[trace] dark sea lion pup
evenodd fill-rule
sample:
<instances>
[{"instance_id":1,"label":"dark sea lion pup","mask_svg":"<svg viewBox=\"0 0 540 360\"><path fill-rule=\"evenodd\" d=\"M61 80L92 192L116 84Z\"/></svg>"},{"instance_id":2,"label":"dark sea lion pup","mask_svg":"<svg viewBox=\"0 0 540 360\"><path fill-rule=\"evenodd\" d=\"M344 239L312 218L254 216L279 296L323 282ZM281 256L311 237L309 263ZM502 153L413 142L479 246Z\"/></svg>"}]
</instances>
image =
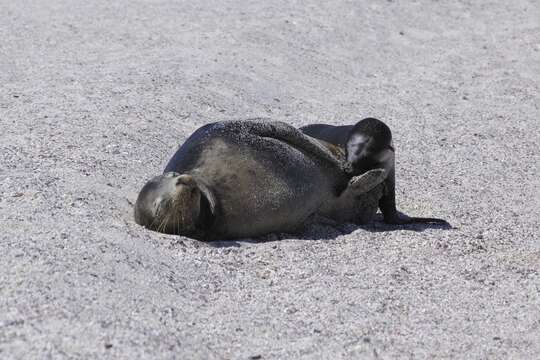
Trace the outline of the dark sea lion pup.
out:
<instances>
[{"instance_id":1,"label":"dark sea lion pup","mask_svg":"<svg viewBox=\"0 0 540 360\"><path fill-rule=\"evenodd\" d=\"M444 220L435 218L409 217L397 211L395 197L395 153L392 141L392 136L390 128L380 120L373 118L367 118L360 121L353 126L335 126L323 124L313 124L300 128L301 131L310 136L338 146L344 149L347 162L346 171L352 176L363 174L367 171L381 168L387 170L387 176L384 182L384 189L383 194L379 200L379 207L383 215L384 222L391 224L432 223L449 224Z\"/></svg>"}]
</instances>

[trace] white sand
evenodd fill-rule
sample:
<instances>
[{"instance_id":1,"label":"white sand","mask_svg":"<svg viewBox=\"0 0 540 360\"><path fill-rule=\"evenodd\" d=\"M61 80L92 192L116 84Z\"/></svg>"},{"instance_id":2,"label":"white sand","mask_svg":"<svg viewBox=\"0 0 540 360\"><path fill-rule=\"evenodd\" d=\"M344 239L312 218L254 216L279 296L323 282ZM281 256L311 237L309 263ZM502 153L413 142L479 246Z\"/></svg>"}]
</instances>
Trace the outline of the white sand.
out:
<instances>
[{"instance_id":1,"label":"white sand","mask_svg":"<svg viewBox=\"0 0 540 360\"><path fill-rule=\"evenodd\" d=\"M257 2L185 1L0 1L0 358L179 358L283 359L314 358L540 358L540 241L539 236L540 6L537 0L481 2L445 1L375 1ZM398 204L406 214L446 218L456 229L387 227L380 223L365 228L314 226L302 236L272 236L268 242L241 241L212 244L146 231L133 222L131 210L138 191L148 178L160 173L177 146L195 129L212 120L266 116L298 126L314 122L350 124L366 116L377 116L393 128L398 158Z\"/></svg>"}]
</instances>

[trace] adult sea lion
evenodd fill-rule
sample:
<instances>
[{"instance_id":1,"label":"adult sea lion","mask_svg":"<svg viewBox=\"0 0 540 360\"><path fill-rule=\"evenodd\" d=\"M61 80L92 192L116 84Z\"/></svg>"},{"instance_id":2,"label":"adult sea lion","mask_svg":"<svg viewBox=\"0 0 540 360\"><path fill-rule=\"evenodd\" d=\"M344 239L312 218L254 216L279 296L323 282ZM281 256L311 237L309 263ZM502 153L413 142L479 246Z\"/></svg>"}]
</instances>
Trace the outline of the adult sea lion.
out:
<instances>
[{"instance_id":1,"label":"adult sea lion","mask_svg":"<svg viewBox=\"0 0 540 360\"><path fill-rule=\"evenodd\" d=\"M351 175L360 175L372 169L385 169L387 174L384 184L384 190L377 203L383 215L384 222L391 224L432 223L449 224L444 220L435 218L411 217L399 213L396 207L395 192L395 153L392 141L392 136L390 128L380 120L373 118L365 118L354 125L348 126L335 126L323 124L312 124L300 128L301 131L310 136L339 147L343 150L347 162L346 171Z\"/></svg>"},{"instance_id":2,"label":"adult sea lion","mask_svg":"<svg viewBox=\"0 0 540 360\"><path fill-rule=\"evenodd\" d=\"M136 222L151 229L163 232L184 235L204 240L251 237L273 232L292 232L300 228L311 215L320 213L342 221L361 212L363 207L356 205L351 211L347 201L340 199L340 195L357 196L382 187L381 183L386 176L384 169L375 169L353 180L343 169L343 165L326 147L293 127L281 122L272 122L256 119L249 121L231 121L208 124L195 131L177 151L166 166L163 174L153 178L143 187L136 202L134 212Z\"/></svg>"}]
</instances>

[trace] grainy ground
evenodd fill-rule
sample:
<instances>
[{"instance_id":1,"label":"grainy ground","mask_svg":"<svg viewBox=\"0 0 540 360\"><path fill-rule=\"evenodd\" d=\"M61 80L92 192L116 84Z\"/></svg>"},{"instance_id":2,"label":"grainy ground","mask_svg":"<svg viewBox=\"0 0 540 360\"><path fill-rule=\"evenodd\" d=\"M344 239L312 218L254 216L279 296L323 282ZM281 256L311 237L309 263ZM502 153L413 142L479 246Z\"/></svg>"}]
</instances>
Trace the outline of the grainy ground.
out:
<instances>
[{"instance_id":1,"label":"grainy ground","mask_svg":"<svg viewBox=\"0 0 540 360\"><path fill-rule=\"evenodd\" d=\"M0 1L0 358L62 358L229 358L233 359L336 358L540 358L540 245L539 232L540 6L538 1L258 1L45 1ZM349 124L366 116L380 117L392 127L398 152L398 199L401 210L414 215L444 217L455 227L452 231L438 228L390 228L379 223L363 228L314 226L301 236L280 235L265 242L243 241L209 244L147 231L132 222L132 204L145 180L160 172L178 145L198 127L213 120L265 116L299 126L313 122Z\"/></svg>"}]
</instances>

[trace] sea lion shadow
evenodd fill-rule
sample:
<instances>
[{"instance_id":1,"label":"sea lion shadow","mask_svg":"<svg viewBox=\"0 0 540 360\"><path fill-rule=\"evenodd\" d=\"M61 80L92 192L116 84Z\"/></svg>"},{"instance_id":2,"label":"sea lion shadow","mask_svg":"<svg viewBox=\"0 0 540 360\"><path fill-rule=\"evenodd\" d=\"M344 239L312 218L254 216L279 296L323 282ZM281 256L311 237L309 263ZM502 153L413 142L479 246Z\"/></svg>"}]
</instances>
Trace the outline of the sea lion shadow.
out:
<instances>
[{"instance_id":1,"label":"sea lion shadow","mask_svg":"<svg viewBox=\"0 0 540 360\"><path fill-rule=\"evenodd\" d=\"M287 240L303 240L307 241L318 240L334 240L341 236L348 235L360 230L376 233L378 232L401 231L405 231L422 232L428 229L451 230L455 228L447 222L445 223L417 223L400 225L388 224L384 223L381 214L377 214L371 223L361 225L349 223L342 224L327 219L306 225L302 231L297 233L274 233L254 238L248 238L229 240L217 240L208 242L208 245L216 248L237 247L247 244L267 243L276 241Z\"/></svg>"},{"instance_id":2,"label":"sea lion shadow","mask_svg":"<svg viewBox=\"0 0 540 360\"><path fill-rule=\"evenodd\" d=\"M383 221L382 214L377 214L374 220L368 224L357 225L358 228L371 232L405 231L422 232L428 229L451 230L455 229L451 224L444 220L444 222L419 223L401 224L388 224Z\"/></svg>"},{"instance_id":3,"label":"sea lion shadow","mask_svg":"<svg viewBox=\"0 0 540 360\"><path fill-rule=\"evenodd\" d=\"M405 231L422 232L428 229L450 230L454 229L449 222L441 223L416 223L397 225L399 224L388 224L383 221L382 214L376 214L372 221L366 224L340 223L329 221L325 223L319 223L310 225L302 234L289 234L289 239L308 240L333 240L341 236L348 235L360 230L373 233L396 231ZM360 237L363 236L359 232Z\"/></svg>"}]
</instances>

